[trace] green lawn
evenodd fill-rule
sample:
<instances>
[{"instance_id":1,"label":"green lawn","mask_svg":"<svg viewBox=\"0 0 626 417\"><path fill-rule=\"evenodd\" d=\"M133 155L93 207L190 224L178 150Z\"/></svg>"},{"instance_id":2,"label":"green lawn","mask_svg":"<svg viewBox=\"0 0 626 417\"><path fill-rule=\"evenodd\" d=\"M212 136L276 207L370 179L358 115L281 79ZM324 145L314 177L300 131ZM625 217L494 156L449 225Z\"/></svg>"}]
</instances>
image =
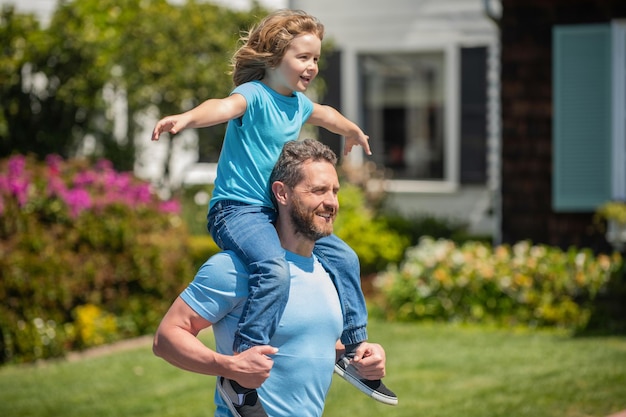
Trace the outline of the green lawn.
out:
<instances>
[{"instance_id":1,"label":"green lawn","mask_svg":"<svg viewBox=\"0 0 626 417\"><path fill-rule=\"evenodd\" d=\"M324 416L449 417L543 417L602 417L626 408L626 337L571 338L555 332L510 330L442 325L386 323L375 321L370 324L370 339L385 345L388 357L388 376L385 383L398 394L400 404L396 407L385 406L369 399L335 375ZM212 416L213 379L179 370L152 355L150 345L144 344L138 348L74 361L56 361L33 365L0 367L0 417L123 417ZM212 344L211 334L203 336L208 344Z\"/></svg>"}]
</instances>

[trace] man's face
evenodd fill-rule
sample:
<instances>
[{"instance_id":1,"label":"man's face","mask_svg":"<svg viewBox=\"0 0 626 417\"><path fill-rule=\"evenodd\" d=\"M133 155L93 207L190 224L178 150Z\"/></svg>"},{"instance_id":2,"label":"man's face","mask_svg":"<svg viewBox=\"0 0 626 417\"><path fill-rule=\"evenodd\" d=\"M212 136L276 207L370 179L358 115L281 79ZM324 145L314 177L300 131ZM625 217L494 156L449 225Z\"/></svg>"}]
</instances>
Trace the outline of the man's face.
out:
<instances>
[{"instance_id":1,"label":"man's face","mask_svg":"<svg viewBox=\"0 0 626 417\"><path fill-rule=\"evenodd\" d=\"M339 182L335 167L327 162L315 162L307 161L302 166L304 177L302 181L294 187L288 213L296 233L313 241L329 235L333 232L333 225L339 206L337 195L339 190Z\"/></svg>"}]
</instances>

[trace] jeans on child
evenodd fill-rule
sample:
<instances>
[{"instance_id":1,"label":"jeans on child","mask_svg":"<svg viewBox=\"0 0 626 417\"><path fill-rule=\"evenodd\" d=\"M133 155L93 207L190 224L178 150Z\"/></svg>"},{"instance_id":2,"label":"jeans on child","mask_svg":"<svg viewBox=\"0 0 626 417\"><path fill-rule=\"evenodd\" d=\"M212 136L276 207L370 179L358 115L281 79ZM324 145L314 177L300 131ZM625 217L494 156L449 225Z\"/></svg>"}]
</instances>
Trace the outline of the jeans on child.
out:
<instances>
[{"instance_id":1,"label":"jeans on child","mask_svg":"<svg viewBox=\"0 0 626 417\"><path fill-rule=\"evenodd\" d=\"M253 346L268 344L278 325L288 299L290 281L288 264L274 225L277 213L273 208L251 205L234 201L224 200L215 203L208 213L208 230L219 247L223 250L231 250L247 265L250 274L249 283L249 295L243 309L234 341L233 348L235 352L241 352ZM358 258L350 247L333 234L316 242L314 253L331 276L337 289L344 316L344 331L341 338L342 344L357 343L366 340L367 311L360 285L360 274Z\"/></svg>"},{"instance_id":2,"label":"jeans on child","mask_svg":"<svg viewBox=\"0 0 626 417\"><path fill-rule=\"evenodd\" d=\"M358 257L352 248L334 234L317 240L313 253L318 257L326 271L330 274L339 294L343 312L343 332L340 340L344 345L351 344L356 344L367 340L367 312L365 300L361 289L360 266Z\"/></svg>"}]
</instances>

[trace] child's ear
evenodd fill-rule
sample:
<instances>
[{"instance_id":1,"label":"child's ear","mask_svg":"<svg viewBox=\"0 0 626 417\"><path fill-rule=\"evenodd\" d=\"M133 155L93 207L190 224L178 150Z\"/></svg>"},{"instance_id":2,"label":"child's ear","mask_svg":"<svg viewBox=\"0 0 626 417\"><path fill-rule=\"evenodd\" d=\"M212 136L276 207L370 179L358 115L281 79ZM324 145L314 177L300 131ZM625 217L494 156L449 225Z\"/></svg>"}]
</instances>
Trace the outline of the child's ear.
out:
<instances>
[{"instance_id":1,"label":"child's ear","mask_svg":"<svg viewBox=\"0 0 626 417\"><path fill-rule=\"evenodd\" d=\"M278 204L282 205L286 205L287 203L287 186L283 183L279 181L275 181L272 185L271 189L273 193Z\"/></svg>"}]
</instances>

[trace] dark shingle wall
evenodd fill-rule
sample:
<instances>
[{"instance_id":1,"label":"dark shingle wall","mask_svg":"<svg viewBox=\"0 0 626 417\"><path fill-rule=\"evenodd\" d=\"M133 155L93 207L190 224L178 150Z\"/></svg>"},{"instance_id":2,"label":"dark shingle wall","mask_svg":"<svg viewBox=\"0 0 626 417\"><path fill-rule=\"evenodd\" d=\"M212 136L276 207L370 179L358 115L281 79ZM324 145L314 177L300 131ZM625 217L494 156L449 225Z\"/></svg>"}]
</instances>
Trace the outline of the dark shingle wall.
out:
<instances>
[{"instance_id":1,"label":"dark shingle wall","mask_svg":"<svg viewBox=\"0 0 626 417\"><path fill-rule=\"evenodd\" d=\"M501 37L502 161L502 238L507 244L528 238L536 243L545 243L566 248L572 245L603 250L609 249L602 235L592 229L592 213L561 214L553 212L551 207L552 127L552 26L562 24L599 23L626 17L626 0L502 0Z\"/></svg>"}]
</instances>

